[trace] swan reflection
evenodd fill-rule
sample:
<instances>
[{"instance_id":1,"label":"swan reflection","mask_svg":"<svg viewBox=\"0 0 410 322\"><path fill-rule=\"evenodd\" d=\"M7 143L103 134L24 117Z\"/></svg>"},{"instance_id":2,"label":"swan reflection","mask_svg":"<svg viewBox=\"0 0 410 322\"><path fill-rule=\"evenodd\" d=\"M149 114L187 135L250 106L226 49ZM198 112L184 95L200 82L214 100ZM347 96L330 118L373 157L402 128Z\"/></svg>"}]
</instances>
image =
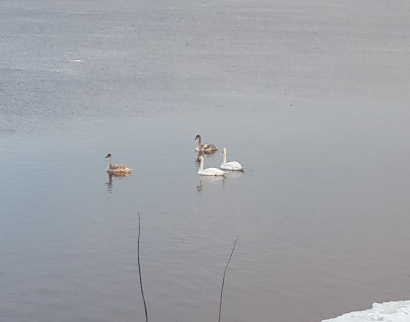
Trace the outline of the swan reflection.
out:
<instances>
[{"instance_id":1,"label":"swan reflection","mask_svg":"<svg viewBox=\"0 0 410 322\"><path fill-rule=\"evenodd\" d=\"M197 186L197 190L198 192L202 192L204 188L205 185L220 184L224 187L226 183L226 177L222 176L200 176L199 179L199 185Z\"/></svg>"},{"instance_id":2,"label":"swan reflection","mask_svg":"<svg viewBox=\"0 0 410 322\"><path fill-rule=\"evenodd\" d=\"M226 177L230 179L236 179L245 175L245 172L241 171L227 171L225 174Z\"/></svg>"},{"instance_id":3,"label":"swan reflection","mask_svg":"<svg viewBox=\"0 0 410 322\"><path fill-rule=\"evenodd\" d=\"M200 156L205 157L205 156L210 157L211 157L218 151L216 150L214 151L199 151L197 152L197 156L196 163L199 164L200 162Z\"/></svg>"},{"instance_id":4,"label":"swan reflection","mask_svg":"<svg viewBox=\"0 0 410 322\"><path fill-rule=\"evenodd\" d=\"M106 183L107 187L107 190L111 193L112 193L113 185L113 178L125 179L124 178L131 175L131 173L108 173L108 182Z\"/></svg>"},{"instance_id":5,"label":"swan reflection","mask_svg":"<svg viewBox=\"0 0 410 322\"><path fill-rule=\"evenodd\" d=\"M199 178L199 185L197 186L197 190L198 192L202 192L205 186L221 184L224 188L229 182L229 185L237 183L239 178L245 175L245 173L240 171L227 171L224 176L198 176Z\"/></svg>"}]
</instances>

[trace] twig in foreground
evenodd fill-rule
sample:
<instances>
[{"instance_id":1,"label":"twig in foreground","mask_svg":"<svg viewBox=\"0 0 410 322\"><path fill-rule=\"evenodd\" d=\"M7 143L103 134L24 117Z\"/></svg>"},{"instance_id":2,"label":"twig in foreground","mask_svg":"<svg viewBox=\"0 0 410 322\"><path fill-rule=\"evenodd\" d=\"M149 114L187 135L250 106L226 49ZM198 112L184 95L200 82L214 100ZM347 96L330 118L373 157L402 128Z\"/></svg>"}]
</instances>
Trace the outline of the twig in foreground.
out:
<instances>
[{"instance_id":1,"label":"twig in foreground","mask_svg":"<svg viewBox=\"0 0 410 322\"><path fill-rule=\"evenodd\" d=\"M239 237L237 237L235 242L231 253L225 268L223 276L222 284L221 289L220 300L219 315L218 322L220 322L221 316L222 306L222 302L223 290L226 273L227 269L231 259L234 252L235 248L238 238Z\"/></svg>"},{"instance_id":2,"label":"twig in foreground","mask_svg":"<svg viewBox=\"0 0 410 322\"><path fill-rule=\"evenodd\" d=\"M138 251L137 255L138 263L139 275L141 292L143 300L145 310L146 322L148 322L148 316L146 303L144 294L143 290L142 281L141 271L140 260L140 215L138 211Z\"/></svg>"}]
</instances>

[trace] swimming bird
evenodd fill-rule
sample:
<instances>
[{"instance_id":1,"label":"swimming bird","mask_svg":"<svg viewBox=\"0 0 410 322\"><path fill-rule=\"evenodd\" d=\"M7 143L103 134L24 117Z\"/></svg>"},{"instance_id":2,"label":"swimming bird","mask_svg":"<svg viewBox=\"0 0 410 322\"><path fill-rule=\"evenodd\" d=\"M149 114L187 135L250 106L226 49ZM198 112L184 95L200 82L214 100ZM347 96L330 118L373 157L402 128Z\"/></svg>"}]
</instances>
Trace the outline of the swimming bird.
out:
<instances>
[{"instance_id":1,"label":"swimming bird","mask_svg":"<svg viewBox=\"0 0 410 322\"><path fill-rule=\"evenodd\" d=\"M221 166L220 164L220 168L224 170L235 171L244 171L244 169L240 163L236 161L227 162L226 160L227 158L227 152L226 148L223 148L223 160Z\"/></svg>"},{"instance_id":2,"label":"swimming bird","mask_svg":"<svg viewBox=\"0 0 410 322\"><path fill-rule=\"evenodd\" d=\"M204 160L203 156L199 156L200 163L199 167L198 174L204 176L224 176L225 174L225 172L219 169L215 168L208 168L204 169Z\"/></svg>"},{"instance_id":3,"label":"swimming bird","mask_svg":"<svg viewBox=\"0 0 410 322\"><path fill-rule=\"evenodd\" d=\"M104 158L109 158L109 164L106 170L107 172L112 173L129 173L133 170L124 165L113 165L112 163L112 159L113 159L111 154L106 154L108 155Z\"/></svg>"},{"instance_id":4,"label":"swimming bird","mask_svg":"<svg viewBox=\"0 0 410 322\"><path fill-rule=\"evenodd\" d=\"M219 148L212 144L202 144L201 140L201 136L199 135L197 135L194 140L197 140L198 138L198 145L195 151L199 151L206 152L217 151L218 149Z\"/></svg>"}]
</instances>

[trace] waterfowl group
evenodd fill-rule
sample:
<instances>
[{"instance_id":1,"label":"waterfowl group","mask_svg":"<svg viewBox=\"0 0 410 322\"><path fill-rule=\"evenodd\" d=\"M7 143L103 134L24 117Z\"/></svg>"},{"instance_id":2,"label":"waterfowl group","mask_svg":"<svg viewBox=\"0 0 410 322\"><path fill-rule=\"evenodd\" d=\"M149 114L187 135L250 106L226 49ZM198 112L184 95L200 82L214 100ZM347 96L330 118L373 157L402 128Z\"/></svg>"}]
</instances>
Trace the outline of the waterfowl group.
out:
<instances>
[{"instance_id":1,"label":"waterfowl group","mask_svg":"<svg viewBox=\"0 0 410 322\"><path fill-rule=\"evenodd\" d=\"M204 161L203 155L206 154L214 153L219 149L213 144L202 144L201 138L200 134L195 137L195 140L198 140L198 147L194 150L198 152L198 160L200 164L198 172L199 175L214 176L221 176L225 174L225 172L220 170L220 169L228 171L244 171L244 167L237 161L233 161L227 162L227 152L226 148L223 148L223 159L219 169L215 168L211 168L203 169Z\"/></svg>"},{"instance_id":2,"label":"waterfowl group","mask_svg":"<svg viewBox=\"0 0 410 322\"><path fill-rule=\"evenodd\" d=\"M226 172L224 171L243 171L244 169L240 163L236 161L231 161L227 162L227 149L223 147L223 159L221 164L219 168L208 168L204 169L204 159L203 155L216 152L219 149L213 144L206 143L202 145L201 136L197 135L194 140L198 140L198 147L194 150L198 152L198 156L199 166L198 175L205 176L224 176ZM124 165L113 165L113 159L112 154L109 153L105 158L109 158L109 162L108 166L106 170L109 174L128 174L132 172L132 169Z\"/></svg>"}]
</instances>

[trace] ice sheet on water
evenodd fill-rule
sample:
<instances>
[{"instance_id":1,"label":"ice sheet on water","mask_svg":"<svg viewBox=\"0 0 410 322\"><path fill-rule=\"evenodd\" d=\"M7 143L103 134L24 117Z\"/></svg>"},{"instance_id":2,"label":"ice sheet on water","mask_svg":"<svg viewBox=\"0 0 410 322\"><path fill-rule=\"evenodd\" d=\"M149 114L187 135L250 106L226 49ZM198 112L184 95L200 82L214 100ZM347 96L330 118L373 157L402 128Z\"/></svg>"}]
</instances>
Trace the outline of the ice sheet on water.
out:
<instances>
[{"instance_id":1,"label":"ice sheet on water","mask_svg":"<svg viewBox=\"0 0 410 322\"><path fill-rule=\"evenodd\" d=\"M402 322L406 322L410 321L410 300L405 301L390 302L378 303L374 303L371 309L343 314L343 315L338 317L321 321L324 322L362 322L375 321Z\"/></svg>"}]
</instances>

